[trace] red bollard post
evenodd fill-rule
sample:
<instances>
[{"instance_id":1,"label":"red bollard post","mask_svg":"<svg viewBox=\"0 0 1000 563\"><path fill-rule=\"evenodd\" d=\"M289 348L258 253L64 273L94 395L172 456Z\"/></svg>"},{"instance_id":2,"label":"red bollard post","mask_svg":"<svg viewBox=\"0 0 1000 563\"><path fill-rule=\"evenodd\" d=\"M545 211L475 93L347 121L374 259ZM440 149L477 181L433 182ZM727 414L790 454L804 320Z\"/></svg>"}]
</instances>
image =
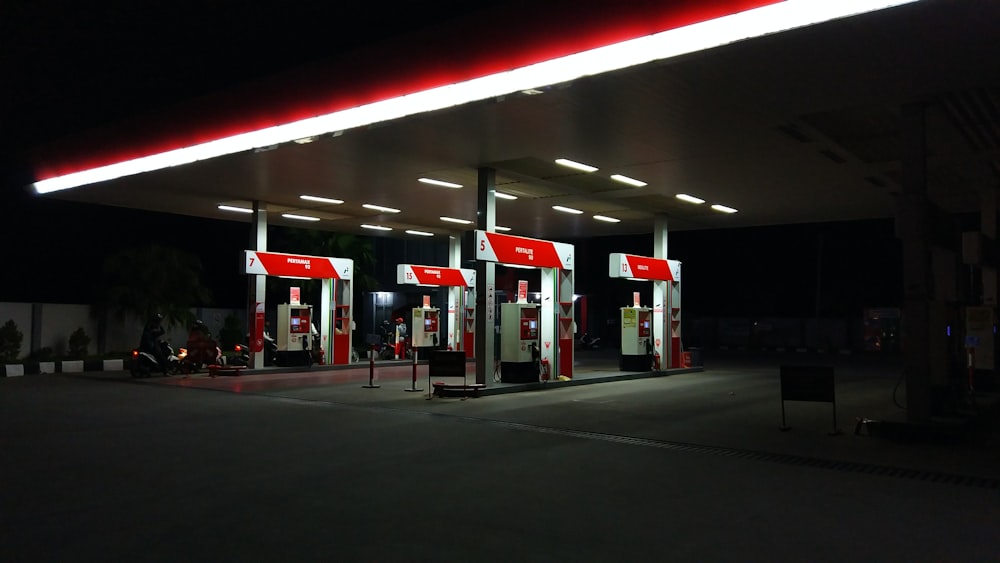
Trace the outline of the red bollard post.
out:
<instances>
[{"instance_id":1,"label":"red bollard post","mask_svg":"<svg viewBox=\"0 0 1000 563\"><path fill-rule=\"evenodd\" d=\"M376 348L373 343L370 355L370 367L369 384L361 386L364 388L378 388L381 386L373 384L374 370L374 360L376 353Z\"/></svg>"},{"instance_id":2,"label":"red bollard post","mask_svg":"<svg viewBox=\"0 0 1000 563\"><path fill-rule=\"evenodd\" d=\"M413 360L412 365L412 387L404 390L410 392L422 392L422 389L416 387L417 373L417 362L418 348L412 348L412 356Z\"/></svg>"}]
</instances>

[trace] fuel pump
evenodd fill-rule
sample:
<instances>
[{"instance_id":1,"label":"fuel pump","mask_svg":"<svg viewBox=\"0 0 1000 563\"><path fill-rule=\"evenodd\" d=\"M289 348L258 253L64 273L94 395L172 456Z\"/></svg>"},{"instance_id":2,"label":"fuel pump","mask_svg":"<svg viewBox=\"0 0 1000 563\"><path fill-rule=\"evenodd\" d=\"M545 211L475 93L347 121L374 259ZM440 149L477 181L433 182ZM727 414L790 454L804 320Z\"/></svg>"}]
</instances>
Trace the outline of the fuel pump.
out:
<instances>
[{"instance_id":1,"label":"fuel pump","mask_svg":"<svg viewBox=\"0 0 1000 563\"><path fill-rule=\"evenodd\" d=\"M501 303L501 336L500 340L501 382L516 383L535 382L539 381L538 357L540 352L539 319L539 308L536 303Z\"/></svg>"},{"instance_id":2,"label":"fuel pump","mask_svg":"<svg viewBox=\"0 0 1000 563\"><path fill-rule=\"evenodd\" d=\"M439 342L440 320L440 309L434 308L414 308L412 311L412 327L411 346L415 348L426 347L436 347Z\"/></svg>"},{"instance_id":3,"label":"fuel pump","mask_svg":"<svg viewBox=\"0 0 1000 563\"><path fill-rule=\"evenodd\" d=\"M621 336L620 371L651 371L653 356L652 335L651 331L652 313L650 308L638 306L621 307L621 316L620 320Z\"/></svg>"},{"instance_id":4,"label":"fuel pump","mask_svg":"<svg viewBox=\"0 0 1000 563\"><path fill-rule=\"evenodd\" d=\"M312 360L311 352L312 336L312 306L303 304L278 304L277 309L277 328L276 341L277 345L276 358L276 364L284 366L291 365L310 365Z\"/></svg>"}]
</instances>

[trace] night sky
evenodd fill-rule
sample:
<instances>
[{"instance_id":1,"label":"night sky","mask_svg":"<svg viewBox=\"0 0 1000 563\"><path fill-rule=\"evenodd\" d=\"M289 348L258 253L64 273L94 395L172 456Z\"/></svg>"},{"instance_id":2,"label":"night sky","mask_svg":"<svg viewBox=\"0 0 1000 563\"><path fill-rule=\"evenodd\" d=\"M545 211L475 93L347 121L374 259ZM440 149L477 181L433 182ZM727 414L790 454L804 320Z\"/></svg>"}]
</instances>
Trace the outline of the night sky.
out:
<instances>
[{"instance_id":1,"label":"night sky","mask_svg":"<svg viewBox=\"0 0 1000 563\"><path fill-rule=\"evenodd\" d=\"M398 34L411 25L509 2L462 2L406 3L402 6L362 5L345 8L342 3L303 1L269 9L237 1L104 2L99 5L41 0L10 0L0 21L0 67L6 87L0 89L3 131L0 234L5 242L0 301L87 303L92 300L98 282L86 273L111 252L140 241L160 242L200 256L205 268L205 282L216 296L216 306L243 306L247 286L234 265L248 238L247 225L43 199L27 192L33 178L24 158L27 149L67 135L195 97L322 58L385 35ZM899 243L894 237L892 220L673 233L669 242L670 257L684 262L684 300L686 309L707 316L859 316L865 306L898 306L901 300ZM652 255L651 241L643 237L623 237L578 244L577 292L619 293L606 276L608 251ZM586 264L585 255L597 257L595 264Z\"/></svg>"}]
</instances>

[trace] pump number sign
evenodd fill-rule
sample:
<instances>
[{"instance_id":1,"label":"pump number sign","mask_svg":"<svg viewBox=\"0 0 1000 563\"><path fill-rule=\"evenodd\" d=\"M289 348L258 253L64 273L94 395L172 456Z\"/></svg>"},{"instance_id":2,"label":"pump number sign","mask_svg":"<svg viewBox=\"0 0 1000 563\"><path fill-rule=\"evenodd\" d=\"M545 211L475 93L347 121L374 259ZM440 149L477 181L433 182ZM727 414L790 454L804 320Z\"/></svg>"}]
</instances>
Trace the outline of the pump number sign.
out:
<instances>
[{"instance_id":1,"label":"pump number sign","mask_svg":"<svg viewBox=\"0 0 1000 563\"><path fill-rule=\"evenodd\" d=\"M515 236L492 232L476 230L476 259L481 260L542 268L558 268L566 270L574 269L573 262L574 246L570 244Z\"/></svg>"},{"instance_id":2,"label":"pump number sign","mask_svg":"<svg viewBox=\"0 0 1000 563\"><path fill-rule=\"evenodd\" d=\"M660 281L680 281L680 261L655 258L619 253L610 253L609 258L609 277L616 278L627 278Z\"/></svg>"},{"instance_id":3,"label":"pump number sign","mask_svg":"<svg viewBox=\"0 0 1000 563\"><path fill-rule=\"evenodd\" d=\"M349 259L285 254L245 250L244 273L251 274L319 279L331 279L348 280L352 279L353 260Z\"/></svg>"},{"instance_id":4,"label":"pump number sign","mask_svg":"<svg viewBox=\"0 0 1000 563\"><path fill-rule=\"evenodd\" d=\"M397 269L397 284L412 284L430 286L442 286L475 287L475 271L470 269L464 269L403 264L398 264Z\"/></svg>"}]
</instances>

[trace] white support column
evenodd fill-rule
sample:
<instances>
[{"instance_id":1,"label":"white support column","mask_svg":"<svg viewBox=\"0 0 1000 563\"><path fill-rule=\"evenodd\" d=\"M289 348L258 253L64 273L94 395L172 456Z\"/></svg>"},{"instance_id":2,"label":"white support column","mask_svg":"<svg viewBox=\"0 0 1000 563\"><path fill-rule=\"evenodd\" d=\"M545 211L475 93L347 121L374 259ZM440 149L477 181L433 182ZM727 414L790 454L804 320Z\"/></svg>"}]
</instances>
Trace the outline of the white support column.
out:
<instances>
[{"instance_id":1,"label":"white support column","mask_svg":"<svg viewBox=\"0 0 1000 563\"><path fill-rule=\"evenodd\" d=\"M266 315L266 304L265 300L267 275L248 275L248 295L247 324L250 335L256 334L256 328L254 324L256 317L257 303L261 303ZM267 252L267 218L266 205L258 201L254 201L252 218L250 230L249 250ZM254 353L252 359L252 369L263 369L266 351L259 353Z\"/></svg>"},{"instance_id":2,"label":"white support column","mask_svg":"<svg viewBox=\"0 0 1000 563\"><path fill-rule=\"evenodd\" d=\"M320 334L320 346L323 351L326 363L333 364L333 346L331 326L333 326L333 304L335 304L335 296L334 289L335 281L329 278L321 279L321 292L320 315L323 320L318 327Z\"/></svg>"},{"instance_id":3,"label":"white support column","mask_svg":"<svg viewBox=\"0 0 1000 563\"><path fill-rule=\"evenodd\" d=\"M494 329L496 300L495 263L479 259L476 263L476 302L475 334L476 384L485 384L492 379L494 371L496 334ZM495 216L495 169L481 167L478 171L477 198L477 228L489 232L495 232L496 223Z\"/></svg>"},{"instance_id":4,"label":"white support column","mask_svg":"<svg viewBox=\"0 0 1000 563\"><path fill-rule=\"evenodd\" d=\"M653 281L653 333L654 353L660 356L660 369L664 369L671 365L671 348L670 299L671 281ZM653 257L666 260L668 252L668 236L667 221L665 217L657 217L654 221L654 252Z\"/></svg>"},{"instance_id":5,"label":"white support column","mask_svg":"<svg viewBox=\"0 0 1000 563\"><path fill-rule=\"evenodd\" d=\"M447 301L447 325L448 329L447 344L449 350L464 350L463 342L464 296L464 288L459 286L452 286L448 288ZM461 238L457 235L450 235L449 240L449 268L460 269L462 265L461 248Z\"/></svg>"},{"instance_id":6,"label":"white support column","mask_svg":"<svg viewBox=\"0 0 1000 563\"><path fill-rule=\"evenodd\" d=\"M542 360L547 360L551 377L558 374L558 344L559 310L557 306L558 296L558 268L540 268L541 289L540 326L540 334L541 346L540 355Z\"/></svg>"}]
</instances>

